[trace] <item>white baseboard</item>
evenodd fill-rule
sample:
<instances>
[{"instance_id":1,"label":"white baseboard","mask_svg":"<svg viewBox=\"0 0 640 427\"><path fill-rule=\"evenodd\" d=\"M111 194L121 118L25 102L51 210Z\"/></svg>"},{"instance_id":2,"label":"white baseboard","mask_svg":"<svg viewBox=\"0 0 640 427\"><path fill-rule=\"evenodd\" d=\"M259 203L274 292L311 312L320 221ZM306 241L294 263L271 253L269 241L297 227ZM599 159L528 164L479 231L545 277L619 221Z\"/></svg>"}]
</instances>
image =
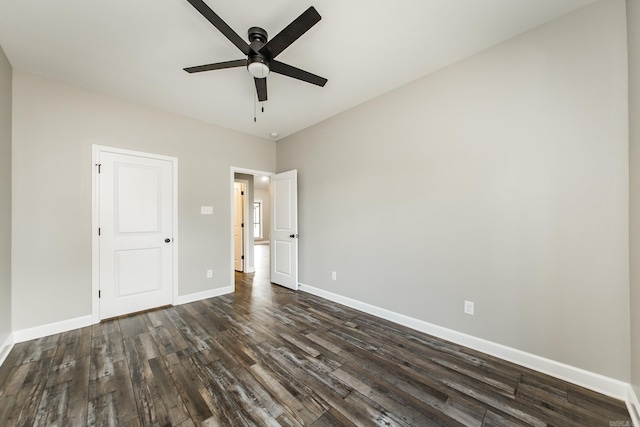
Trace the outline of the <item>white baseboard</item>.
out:
<instances>
[{"instance_id":1,"label":"white baseboard","mask_svg":"<svg viewBox=\"0 0 640 427\"><path fill-rule=\"evenodd\" d=\"M201 300L224 295L229 294L234 292L234 286L228 286L226 287L218 288L206 291L185 295L179 296L177 300L176 305L180 305L189 303Z\"/></svg>"},{"instance_id":2,"label":"white baseboard","mask_svg":"<svg viewBox=\"0 0 640 427\"><path fill-rule=\"evenodd\" d=\"M0 366L3 366L2 365L13 348L14 346L14 337L13 333L11 333L0 346Z\"/></svg>"},{"instance_id":3,"label":"white baseboard","mask_svg":"<svg viewBox=\"0 0 640 427\"><path fill-rule=\"evenodd\" d=\"M637 426L640 427L640 402L634 388L630 385L628 389L628 395L626 401L627 407L630 413L633 426Z\"/></svg>"},{"instance_id":4,"label":"white baseboard","mask_svg":"<svg viewBox=\"0 0 640 427\"><path fill-rule=\"evenodd\" d=\"M502 359L552 376L595 391L623 401L628 401L629 384L624 382L601 375L500 344L489 341L446 328L375 306L347 297L300 283L300 290L376 316L410 328Z\"/></svg>"},{"instance_id":5,"label":"white baseboard","mask_svg":"<svg viewBox=\"0 0 640 427\"><path fill-rule=\"evenodd\" d=\"M15 342L19 343L39 338L89 326L93 324L93 315L84 316L44 325L13 332Z\"/></svg>"}]
</instances>

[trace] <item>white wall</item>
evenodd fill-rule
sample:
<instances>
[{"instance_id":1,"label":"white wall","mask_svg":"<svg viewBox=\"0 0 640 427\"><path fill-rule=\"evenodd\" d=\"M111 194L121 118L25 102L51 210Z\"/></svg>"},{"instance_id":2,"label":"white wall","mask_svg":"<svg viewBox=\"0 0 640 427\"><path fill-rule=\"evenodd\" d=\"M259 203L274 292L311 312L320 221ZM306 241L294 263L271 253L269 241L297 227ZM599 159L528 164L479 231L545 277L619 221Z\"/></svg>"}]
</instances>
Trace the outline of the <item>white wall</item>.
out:
<instances>
[{"instance_id":1,"label":"white wall","mask_svg":"<svg viewBox=\"0 0 640 427\"><path fill-rule=\"evenodd\" d=\"M277 171L299 169L300 251L300 282L402 314L617 379L630 380L628 224L628 137L626 29L624 0L607 0L573 13L278 142L277 147ZM463 300L475 301L475 316L463 314ZM331 271L336 271L339 280L331 281Z\"/></svg>"},{"instance_id":2,"label":"white wall","mask_svg":"<svg viewBox=\"0 0 640 427\"><path fill-rule=\"evenodd\" d=\"M0 360L2 360L3 352L2 344L6 341L11 333L11 214L11 153L12 125L11 121L12 113L12 68L0 46Z\"/></svg>"},{"instance_id":3,"label":"white wall","mask_svg":"<svg viewBox=\"0 0 640 427\"><path fill-rule=\"evenodd\" d=\"M637 0L627 0L627 5L629 64L630 144L630 254L631 280L631 382L635 389L636 395L640 397L640 5Z\"/></svg>"},{"instance_id":4,"label":"white wall","mask_svg":"<svg viewBox=\"0 0 640 427\"><path fill-rule=\"evenodd\" d=\"M137 105L24 72L15 70L13 93L13 329L18 330L88 315L91 311L91 212L92 143L178 157L179 164L179 294L185 295L232 285L230 166L270 171L275 169L275 143L170 113ZM214 216L200 215L201 205L214 206ZM206 279L206 269L214 269L214 279Z\"/></svg>"}]
</instances>

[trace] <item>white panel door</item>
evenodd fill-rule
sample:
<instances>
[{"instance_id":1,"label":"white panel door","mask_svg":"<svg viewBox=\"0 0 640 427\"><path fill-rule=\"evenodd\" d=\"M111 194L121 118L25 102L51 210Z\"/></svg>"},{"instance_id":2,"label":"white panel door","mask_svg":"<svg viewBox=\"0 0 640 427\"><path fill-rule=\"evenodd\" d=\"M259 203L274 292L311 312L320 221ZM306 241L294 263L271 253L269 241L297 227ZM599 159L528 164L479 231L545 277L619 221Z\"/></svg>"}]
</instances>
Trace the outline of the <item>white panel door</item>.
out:
<instances>
[{"instance_id":1,"label":"white panel door","mask_svg":"<svg viewBox=\"0 0 640 427\"><path fill-rule=\"evenodd\" d=\"M292 170L271 177L272 214L271 219L271 282L296 290L298 289L298 233L297 210L297 170Z\"/></svg>"},{"instance_id":2,"label":"white panel door","mask_svg":"<svg viewBox=\"0 0 640 427\"><path fill-rule=\"evenodd\" d=\"M99 154L100 171L99 176L99 219L100 233L99 242L100 318L104 319L171 304L173 292L173 252L172 248L173 206L173 166L171 161L130 155L103 152Z\"/></svg>"},{"instance_id":3,"label":"white panel door","mask_svg":"<svg viewBox=\"0 0 640 427\"><path fill-rule=\"evenodd\" d=\"M244 184L240 183L234 182L234 267L236 271L243 272L244 270L244 258L243 260L244 252L244 226L243 222L244 214Z\"/></svg>"}]
</instances>

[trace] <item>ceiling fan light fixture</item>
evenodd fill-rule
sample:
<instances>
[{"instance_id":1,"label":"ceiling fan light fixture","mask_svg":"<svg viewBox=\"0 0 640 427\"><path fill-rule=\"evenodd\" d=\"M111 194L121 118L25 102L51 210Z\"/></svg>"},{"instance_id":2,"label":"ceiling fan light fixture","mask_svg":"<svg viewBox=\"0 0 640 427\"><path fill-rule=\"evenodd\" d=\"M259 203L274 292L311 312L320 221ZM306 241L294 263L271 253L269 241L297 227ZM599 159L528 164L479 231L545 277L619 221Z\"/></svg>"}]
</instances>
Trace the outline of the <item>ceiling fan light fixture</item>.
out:
<instances>
[{"instance_id":1,"label":"ceiling fan light fixture","mask_svg":"<svg viewBox=\"0 0 640 427\"><path fill-rule=\"evenodd\" d=\"M270 71L267 63L261 58L257 58L254 60L252 60L251 57L247 66L248 71L253 77L258 78L266 78Z\"/></svg>"}]
</instances>

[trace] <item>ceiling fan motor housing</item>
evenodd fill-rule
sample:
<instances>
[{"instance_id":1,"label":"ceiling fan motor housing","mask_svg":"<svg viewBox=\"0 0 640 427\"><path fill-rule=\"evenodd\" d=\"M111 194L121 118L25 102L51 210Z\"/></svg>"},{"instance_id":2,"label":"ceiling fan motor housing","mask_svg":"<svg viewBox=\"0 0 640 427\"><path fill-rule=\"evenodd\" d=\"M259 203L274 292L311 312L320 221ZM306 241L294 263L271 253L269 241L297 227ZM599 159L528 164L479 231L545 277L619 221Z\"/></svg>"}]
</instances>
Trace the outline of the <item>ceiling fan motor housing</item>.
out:
<instances>
[{"instance_id":1,"label":"ceiling fan motor housing","mask_svg":"<svg viewBox=\"0 0 640 427\"><path fill-rule=\"evenodd\" d=\"M247 60L247 68L250 74L256 78L266 78L270 71L269 68L269 61L264 56L260 54L250 55Z\"/></svg>"},{"instance_id":2,"label":"ceiling fan motor housing","mask_svg":"<svg viewBox=\"0 0 640 427\"><path fill-rule=\"evenodd\" d=\"M252 44L254 42L258 42L262 45L266 44L267 40L268 40L268 36L267 32L263 29L259 27L251 27L248 31L249 40Z\"/></svg>"},{"instance_id":3,"label":"ceiling fan motor housing","mask_svg":"<svg viewBox=\"0 0 640 427\"><path fill-rule=\"evenodd\" d=\"M267 31L259 27L251 27L248 31L249 41L253 52L248 56L247 63L247 69L252 76L256 78L266 78L270 71L269 64L269 59L258 51L266 44L268 37Z\"/></svg>"}]
</instances>

